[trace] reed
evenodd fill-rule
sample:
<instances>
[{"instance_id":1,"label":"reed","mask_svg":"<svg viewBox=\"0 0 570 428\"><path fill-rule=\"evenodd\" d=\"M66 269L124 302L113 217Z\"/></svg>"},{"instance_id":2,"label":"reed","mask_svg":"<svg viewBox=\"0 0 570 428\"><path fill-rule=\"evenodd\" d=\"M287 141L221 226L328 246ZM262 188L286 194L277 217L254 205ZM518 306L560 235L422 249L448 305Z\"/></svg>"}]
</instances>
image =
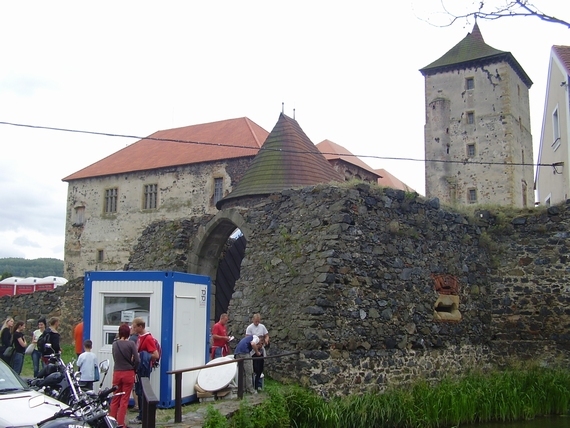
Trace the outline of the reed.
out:
<instances>
[{"instance_id":1,"label":"reed","mask_svg":"<svg viewBox=\"0 0 570 428\"><path fill-rule=\"evenodd\" d=\"M326 400L312 392L297 386L274 386L267 389L271 397L263 403L263 408L253 412L245 410L241 417L236 415L241 424L229 424L233 426L246 426L245 421L255 420L257 426L345 428L350 427L366 427L433 428L455 426L479 422L524 420L545 415L564 415L570 410L570 374L569 370L530 366L486 373L476 370L458 378L447 377L434 384L421 380L407 386L390 388L384 393L370 393ZM265 422L265 415L271 419Z\"/></svg>"}]
</instances>

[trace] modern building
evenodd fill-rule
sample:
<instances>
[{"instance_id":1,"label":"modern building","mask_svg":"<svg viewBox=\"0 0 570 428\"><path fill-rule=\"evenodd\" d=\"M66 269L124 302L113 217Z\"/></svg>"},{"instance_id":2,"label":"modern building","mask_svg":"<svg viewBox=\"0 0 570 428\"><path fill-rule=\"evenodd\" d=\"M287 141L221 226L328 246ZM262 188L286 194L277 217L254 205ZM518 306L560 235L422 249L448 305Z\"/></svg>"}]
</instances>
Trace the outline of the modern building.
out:
<instances>
[{"instance_id":1,"label":"modern building","mask_svg":"<svg viewBox=\"0 0 570 428\"><path fill-rule=\"evenodd\" d=\"M534 206L533 177L533 150L530 126L529 91L532 81L511 53L493 48L485 43L479 27L476 23L472 32L438 59L420 70L425 78L425 153L426 197L438 197L442 203L450 205L475 204L493 204L517 207Z\"/></svg>"},{"instance_id":2,"label":"modern building","mask_svg":"<svg viewBox=\"0 0 570 428\"><path fill-rule=\"evenodd\" d=\"M548 206L566 201L570 194L570 151L569 147L570 135L570 98L569 94L570 76L570 46L553 46L551 50L541 135L535 184L537 200L539 204Z\"/></svg>"}]
</instances>

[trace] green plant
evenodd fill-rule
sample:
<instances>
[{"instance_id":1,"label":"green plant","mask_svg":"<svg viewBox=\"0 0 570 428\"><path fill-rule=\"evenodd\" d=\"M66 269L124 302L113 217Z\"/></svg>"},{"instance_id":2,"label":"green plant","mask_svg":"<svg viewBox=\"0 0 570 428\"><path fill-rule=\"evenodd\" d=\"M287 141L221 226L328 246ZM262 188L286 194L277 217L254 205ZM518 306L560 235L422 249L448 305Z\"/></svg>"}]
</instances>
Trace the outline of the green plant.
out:
<instances>
[{"instance_id":1,"label":"green plant","mask_svg":"<svg viewBox=\"0 0 570 428\"><path fill-rule=\"evenodd\" d=\"M229 422L229 427L234 428L250 428L257 427L258 423L259 422L253 419L253 413L251 405L246 400L242 400L240 404L239 410L233 415Z\"/></svg>"},{"instance_id":2,"label":"green plant","mask_svg":"<svg viewBox=\"0 0 570 428\"><path fill-rule=\"evenodd\" d=\"M207 409L206 416L203 426L205 428L224 428L228 427L228 422L225 416L224 416L210 404Z\"/></svg>"}]
</instances>

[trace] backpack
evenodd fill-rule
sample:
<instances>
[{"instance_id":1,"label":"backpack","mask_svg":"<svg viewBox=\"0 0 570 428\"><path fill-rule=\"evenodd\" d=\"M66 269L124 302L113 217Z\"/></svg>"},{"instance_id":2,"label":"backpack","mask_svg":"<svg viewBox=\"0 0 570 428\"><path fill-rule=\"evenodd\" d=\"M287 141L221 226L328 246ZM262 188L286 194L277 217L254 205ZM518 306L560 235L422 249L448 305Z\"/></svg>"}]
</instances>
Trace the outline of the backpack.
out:
<instances>
[{"instance_id":1,"label":"backpack","mask_svg":"<svg viewBox=\"0 0 570 428\"><path fill-rule=\"evenodd\" d=\"M158 359L152 361L151 364L153 369L157 368L159 365L160 360L162 355L162 351L161 346L157 339L153 337L158 353Z\"/></svg>"},{"instance_id":2,"label":"backpack","mask_svg":"<svg viewBox=\"0 0 570 428\"><path fill-rule=\"evenodd\" d=\"M42 333L38 339L37 342L37 349L43 356L44 354L46 349L45 347L46 343L50 343L50 336L51 330L48 326Z\"/></svg>"},{"instance_id":3,"label":"backpack","mask_svg":"<svg viewBox=\"0 0 570 428\"><path fill-rule=\"evenodd\" d=\"M162 351L161 346L157 339L153 336L149 336L154 340L155 346L158 352L158 358L155 360L151 360L151 369L154 369L158 367L162 355ZM146 340L146 336L145 339L143 340Z\"/></svg>"}]
</instances>

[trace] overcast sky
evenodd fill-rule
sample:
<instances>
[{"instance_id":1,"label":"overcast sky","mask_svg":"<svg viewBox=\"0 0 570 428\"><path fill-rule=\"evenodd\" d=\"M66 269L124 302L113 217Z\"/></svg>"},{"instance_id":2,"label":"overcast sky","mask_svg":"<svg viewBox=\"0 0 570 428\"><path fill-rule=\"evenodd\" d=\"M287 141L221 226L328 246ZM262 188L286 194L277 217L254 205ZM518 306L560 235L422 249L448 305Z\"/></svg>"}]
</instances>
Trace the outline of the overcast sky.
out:
<instances>
[{"instance_id":1,"label":"overcast sky","mask_svg":"<svg viewBox=\"0 0 570 428\"><path fill-rule=\"evenodd\" d=\"M271 132L284 102L286 115L294 116L313 143L328 139L358 155L373 168L384 168L424 195L424 167L422 162L385 160L381 157L423 159L424 79L418 70L441 56L470 32L474 22L462 20L444 29L424 22L443 23L440 0L421 0L386 2L372 1L230 1L197 1L3 2L0 11L0 38L3 42L0 72L0 122L73 129L144 137L158 130L245 116ZM1 152L0 165L2 212L0 224L0 257L63 257L67 185L61 179L137 140L0 125ZM509 18L478 23L487 45L512 53L535 83L531 89L532 131L537 157L550 49L553 44L570 45L570 29L531 18ZM544 11L570 21L570 1L535 0ZM472 5L480 2L453 0L453 4Z\"/></svg>"}]
</instances>

